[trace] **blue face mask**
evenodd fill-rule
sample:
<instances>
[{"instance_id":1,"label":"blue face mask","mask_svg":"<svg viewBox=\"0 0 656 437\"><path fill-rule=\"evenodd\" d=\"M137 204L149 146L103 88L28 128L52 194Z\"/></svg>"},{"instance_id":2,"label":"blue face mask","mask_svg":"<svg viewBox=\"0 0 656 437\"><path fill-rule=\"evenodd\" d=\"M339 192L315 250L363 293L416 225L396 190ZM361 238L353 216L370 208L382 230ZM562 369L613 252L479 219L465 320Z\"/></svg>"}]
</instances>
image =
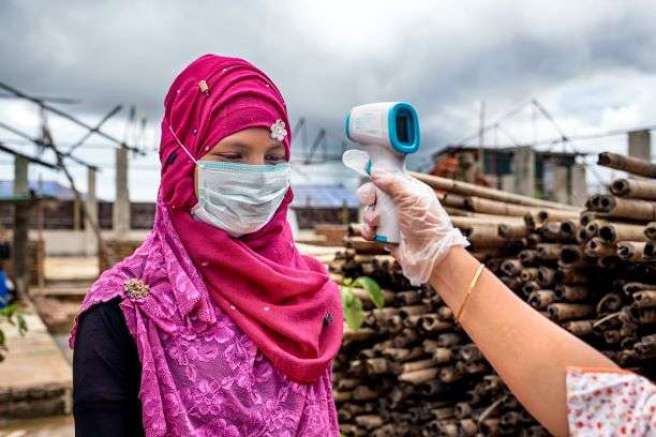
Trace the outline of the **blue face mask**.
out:
<instances>
[{"instance_id":1,"label":"blue face mask","mask_svg":"<svg viewBox=\"0 0 656 437\"><path fill-rule=\"evenodd\" d=\"M169 124L169 129L180 147L198 167L198 204L192 208L192 214L199 220L222 229L235 238L260 230L269 222L282 202L290 186L291 167L287 162L274 165L254 165L238 163L210 161L203 160L197 161L179 139Z\"/></svg>"},{"instance_id":2,"label":"blue face mask","mask_svg":"<svg viewBox=\"0 0 656 437\"><path fill-rule=\"evenodd\" d=\"M290 186L290 164L284 163L273 165L255 165L236 163L208 161L197 161L198 171L198 203L192 210L193 215L200 220L224 230L233 237L239 237L259 230L269 222L277 210Z\"/></svg>"}]
</instances>

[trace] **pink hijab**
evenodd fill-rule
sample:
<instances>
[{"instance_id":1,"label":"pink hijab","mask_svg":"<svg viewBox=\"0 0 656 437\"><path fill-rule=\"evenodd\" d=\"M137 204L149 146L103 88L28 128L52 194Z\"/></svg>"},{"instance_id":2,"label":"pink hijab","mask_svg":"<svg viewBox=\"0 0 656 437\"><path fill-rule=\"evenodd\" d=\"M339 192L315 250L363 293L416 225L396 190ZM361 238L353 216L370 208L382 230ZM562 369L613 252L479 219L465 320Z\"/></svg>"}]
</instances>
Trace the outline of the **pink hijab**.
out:
<instances>
[{"instance_id":1,"label":"pink hijab","mask_svg":"<svg viewBox=\"0 0 656 437\"><path fill-rule=\"evenodd\" d=\"M169 239L181 242L185 250L179 266L167 274L174 288L183 286L170 278L186 278L184 266L190 264L200 273L205 289L178 298L177 311L184 317L169 319L148 300L147 312L157 316L160 326L168 332L174 332L176 327L168 324L183 323L202 326L216 322L207 300L207 295L233 320L279 371L293 381L301 383L314 383L329 367L341 344L343 321L339 292L320 262L298 253L286 217L293 196L291 188L275 215L265 227L254 233L235 240L222 230L194 219L189 210L198 202L194 192L194 163L177 142L171 131L197 160L224 137L250 127L268 128L279 119L289 126L285 102L278 89L264 73L245 60L211 55L205 55L191 63L175 79L165 98L165 113L162 123L160 153L162 171L155 224L149 240L135 254L150 252L144 247L167 247ZM157 264L144 261L137 276L149 286L151 295L163 278ZM118 265L103 274L99 283L122 285L129 274L124 266ZM283 142L289 159L291 139L289 133ZM204 80L207 88L198 85Z\"/></svg>"},{"instance_id":2,"label":"pink hijab","mask_svg":"<svg viewBox=\"0 0 656 437\"><path fill-rule=\"evenodd\" d=\"M277 87L264 73L245 60L206 54L193 62L178 75L166 96L159 157L163 165L160 191L161 207L169 207L173 224L194 265L200 270L211 297L251 339L273 365L294 381L306 383L315 381L330 364L341 344L343 323L340 299L336 284L330 280L323 265L315 259L301 255L295 247L286 217L293 196L291 188L271 221L261 230L236 240L222 230L193 219L189 210L198 202L194 192L194 164L180 148L167 125L168 122L178 138L198 160L223 138L246 128L259 127L269 129L279 118L289 127L286 105ZM287 160L290 155L291 134L284 139ZM208 86L204 93L198 84L203 79ZM239 311L231 311L233 305Z\"/></svg>"}]
</instances>

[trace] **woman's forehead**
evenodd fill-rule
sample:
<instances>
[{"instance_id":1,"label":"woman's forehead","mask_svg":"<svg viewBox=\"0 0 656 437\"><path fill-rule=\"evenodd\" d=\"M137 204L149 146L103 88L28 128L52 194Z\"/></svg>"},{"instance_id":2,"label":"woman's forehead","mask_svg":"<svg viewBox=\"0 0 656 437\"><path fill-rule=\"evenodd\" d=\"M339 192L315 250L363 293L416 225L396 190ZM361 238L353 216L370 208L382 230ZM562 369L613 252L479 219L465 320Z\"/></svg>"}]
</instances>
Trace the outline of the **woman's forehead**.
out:
<instances>
[{"instance_id":1,"label":"woman's forehead","mask_svg":"<svg viewBox=\"0 0 656 437\"><path fill-rule=\"evenodd\" d=\"M215 145L214 148L249 149L247 150L257 149L268 150L281 148L284 149L283 143L276 139L271 138L269 130L262 128L249 128L230 135L224 138Z\"/></svg>"}]
</instances>

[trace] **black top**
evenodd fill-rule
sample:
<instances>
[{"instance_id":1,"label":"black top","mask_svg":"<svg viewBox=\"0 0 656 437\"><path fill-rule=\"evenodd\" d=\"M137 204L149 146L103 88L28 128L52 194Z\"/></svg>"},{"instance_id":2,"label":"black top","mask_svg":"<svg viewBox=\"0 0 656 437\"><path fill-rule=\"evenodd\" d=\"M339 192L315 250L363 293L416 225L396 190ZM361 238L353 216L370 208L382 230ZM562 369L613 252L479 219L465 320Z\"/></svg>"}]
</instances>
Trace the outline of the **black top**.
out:
<instances>
[{"instance_id":1,"label":"black top","mask_svg":"<svg viewBox=\"0 0 656 437\"><path fill-rule=\"evenodd\" d=\"M126 323L119 305L120 297L107 302L98 304L83 313L79 319L73 358L73 410L75 421L75 432L77 437L123 437L144 435L141 417L141 406L138 395L140 385L141 367L135 342L128 330Z\"/></svg>"}]
</instances>

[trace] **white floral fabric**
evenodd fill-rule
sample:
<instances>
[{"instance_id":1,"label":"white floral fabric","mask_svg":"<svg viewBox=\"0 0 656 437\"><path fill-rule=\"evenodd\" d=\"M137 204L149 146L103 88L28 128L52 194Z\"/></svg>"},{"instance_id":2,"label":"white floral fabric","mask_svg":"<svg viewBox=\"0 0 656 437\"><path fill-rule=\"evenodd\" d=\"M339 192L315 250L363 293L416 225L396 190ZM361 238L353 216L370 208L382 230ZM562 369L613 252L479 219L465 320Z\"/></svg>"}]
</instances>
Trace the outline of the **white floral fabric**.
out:
<instances>
[{"instance_id":1,"label":"white floral fabric","mask_svg":"<svg viewBox=\"0 0 656 437\"><path fill-rule=\"evenodd\" d=\"M566 376L569 428L571 436L656 436L656 386L645 378L633 373L619 369L595 369L569 368Z\"/></svg>"}]
</instances>

